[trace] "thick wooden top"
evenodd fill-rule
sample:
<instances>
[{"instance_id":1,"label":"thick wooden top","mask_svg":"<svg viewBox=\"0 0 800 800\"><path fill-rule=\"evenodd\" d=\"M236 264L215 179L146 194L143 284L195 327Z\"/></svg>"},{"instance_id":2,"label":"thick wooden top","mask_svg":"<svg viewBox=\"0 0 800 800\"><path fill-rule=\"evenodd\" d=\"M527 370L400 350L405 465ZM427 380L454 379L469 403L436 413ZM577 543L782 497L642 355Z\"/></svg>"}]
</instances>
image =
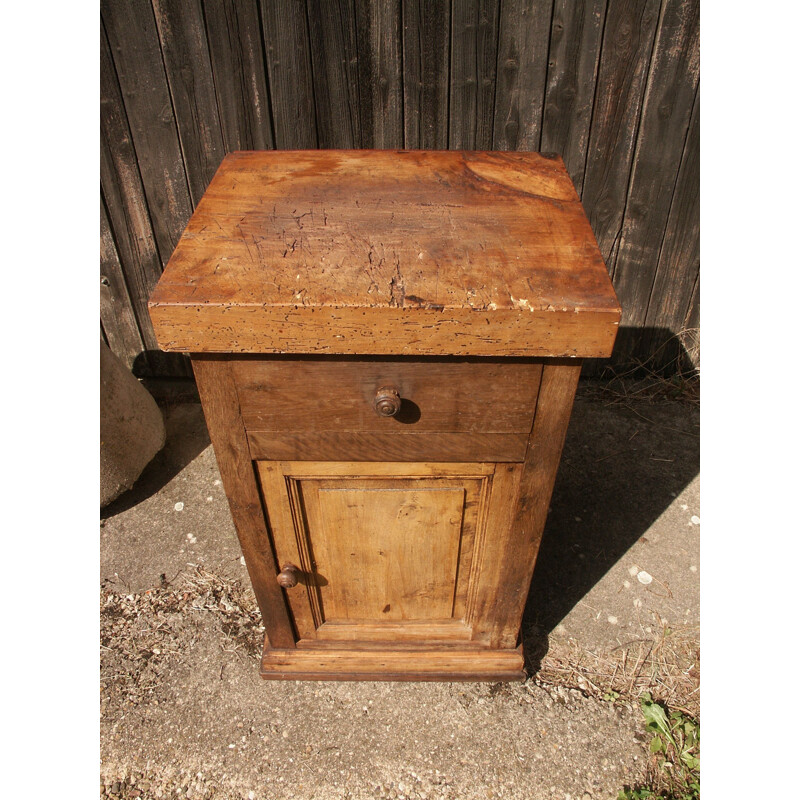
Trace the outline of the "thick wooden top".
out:
<instances>
[{"instance_id":1,"label":"thick wooden top","mask_svg":"<svg viewBox=\"0 0 800 800\"><path fill-rule=\"evenodd\" d=\"M225 158L189 222L150 300L150 313L159 343L166 351L225 352L604 357L610 355L621 312L592 231L561 158L532 153L427 151L319 151L236 152Z\"/></svg>"}]
</instances>

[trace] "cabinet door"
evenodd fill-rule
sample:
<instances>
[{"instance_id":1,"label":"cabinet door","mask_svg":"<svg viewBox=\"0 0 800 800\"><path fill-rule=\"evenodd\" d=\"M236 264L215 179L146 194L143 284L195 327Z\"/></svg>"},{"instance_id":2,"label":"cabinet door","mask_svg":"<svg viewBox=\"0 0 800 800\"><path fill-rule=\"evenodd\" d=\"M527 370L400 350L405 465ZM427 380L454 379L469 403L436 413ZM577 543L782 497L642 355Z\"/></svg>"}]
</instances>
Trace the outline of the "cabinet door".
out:
<instances>
[{"instance_id":1,"label":"cabinet door","mask_svg":"<svg viewBox=\"0 0 800 800\"><path fill-rule=\"evenodd\" d=\"M300 639L298 646L330 640L389 641L470 641L483 627L476 618L477 609L487 609L487 576L496 573L481 566L507 537L495 535L507 524L506 518L518 483L519 465L474 463L262 462L257 464L278 563L299 567L299 584L285 592Z\"/></svg>"}]
</instances>

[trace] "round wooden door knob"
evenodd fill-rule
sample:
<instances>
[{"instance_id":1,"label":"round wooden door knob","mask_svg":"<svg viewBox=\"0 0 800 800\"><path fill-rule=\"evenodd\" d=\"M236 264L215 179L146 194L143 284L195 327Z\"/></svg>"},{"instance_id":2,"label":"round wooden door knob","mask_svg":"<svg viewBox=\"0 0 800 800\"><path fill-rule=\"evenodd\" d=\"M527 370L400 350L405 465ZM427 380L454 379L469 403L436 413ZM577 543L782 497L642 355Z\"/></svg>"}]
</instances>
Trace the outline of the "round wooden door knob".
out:
<instances>
[{"instance_id":1,"label":"round wooden door knob","mask_svg":"<svg viewBox=\"0 0 800 800\"><path fill-rule=\"evenodd\" d=\"M281 572L277 576L277 581L280 586L287 589L292 588L298 584L300 569L294 565L289 563L290 564L284 564Z\"/></svg>"},{"instance_id":2,"label":"round wooden door knob","mask_svg":"<svg viewBox=\"0 0 800 800\"><path fill-rule=\"evenodd\" d=\"M374 402L374 407L379 416L386 417L395 416L400 409L402 401L397 390L393 387L382 387L377 390Z\"/></svg>"}]
</instances>

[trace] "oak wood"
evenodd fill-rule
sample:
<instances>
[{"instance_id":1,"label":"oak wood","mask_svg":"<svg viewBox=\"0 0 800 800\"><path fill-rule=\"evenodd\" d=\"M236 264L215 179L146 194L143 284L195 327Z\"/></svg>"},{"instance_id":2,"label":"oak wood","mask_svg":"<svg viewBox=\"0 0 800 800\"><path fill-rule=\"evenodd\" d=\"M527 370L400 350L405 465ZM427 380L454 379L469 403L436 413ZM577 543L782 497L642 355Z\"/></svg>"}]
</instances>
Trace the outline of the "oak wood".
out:
<instances>
[{"instance_id":1,"label":"oak wood","mask_svg":"<svg viewBox=\"0 0 800 800\"><path fill-rule=\"evenodd\" d=\"M341 680L522 680L525 676L523 669L524 659L521 648L501 650L461 649L442 647L438 644L427 647L421 645L414 649L399 648L374 650L365 648L329 649L301 649L285 650L273 649L265 645L261 662L261 674L263 678L318 680L332 679Z\"/></svg>"},{"instance_id":2,"label":"oak wood","mask_svg":"<svg viewBox=\"0 0 800 800\"><path fill-rule=\"evenodd\" d=\"M237 359L232 364L243 421L247 430L312 433L316 431L394 433L449 432L506 433L529 434L542 370L541 363L494 360L476 362L405 359L366 360L296 359L277 358L273 359ZM404 402L399 413L390 419L376 415L373 405L376 391L383 386L395 386Z\"/></svg>"},{"instance_id":3,"label":"oak wood","mask_svg":"<svg viewBox=\"0 0 800 800\"><path fill-rule=\"evenodd\" d=\"M295 460L402 461L470 461L514 462L523 461L527 447L527 434L463 433L410 433L338 432L328 431L307 433L248 430L247 436L251 457L255 460Z\"/></svg>"},{"instance_id":4,"label":"oak wood","mask_svg":"<svg viewBox=\"0 0 800 800\"><path fill-rule=\"evenodd\" d=\"M225 358L195 355L192 362L209 433L248 571L261 612L268 639L275 647L294 648L295 637L280 589L275 579L278 570L271 549L257 484L236 399L235 386L228 362Z\"/></svg>"},{"instance_id":5,"label":"oak wood","mask_svg":"<svg viewBox=\"0 0 800 800\"><path fill-rule=\"evenodd\" d=\"M610 354L620 313L603 261L563 162L534 153L305 151L292 153L246 152L227 156L195 212L151 299L150 309L160 345L167 350L251 352L440 354L444 355L603 356Z\"/></svg>"}]
</instances>

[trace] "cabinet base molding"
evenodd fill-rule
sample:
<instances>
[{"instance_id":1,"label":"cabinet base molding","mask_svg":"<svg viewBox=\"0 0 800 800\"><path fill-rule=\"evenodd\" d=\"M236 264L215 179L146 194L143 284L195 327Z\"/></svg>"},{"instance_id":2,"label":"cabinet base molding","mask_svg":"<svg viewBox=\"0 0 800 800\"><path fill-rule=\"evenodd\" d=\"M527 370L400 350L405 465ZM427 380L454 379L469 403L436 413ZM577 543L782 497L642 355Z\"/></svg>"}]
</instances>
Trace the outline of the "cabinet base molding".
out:
<instances>
[{"instance_id":1,"label":"cabinet base molding","mask_svg":"<svg viewBox=\"0 0 800 800\"><path fill-rule=\"evenodd\" d=\"M382 647L378 649L371 643L361 650L353 641L340 648L328 647L321 649L304 648L290 649L271 648L265 641L261 662L260 675L265 679L312 680L337 680L470 681L509 681L525 679L523 650L521 645L513 649L501 650L451 646Z\"/></svg>"}]
</instances>

